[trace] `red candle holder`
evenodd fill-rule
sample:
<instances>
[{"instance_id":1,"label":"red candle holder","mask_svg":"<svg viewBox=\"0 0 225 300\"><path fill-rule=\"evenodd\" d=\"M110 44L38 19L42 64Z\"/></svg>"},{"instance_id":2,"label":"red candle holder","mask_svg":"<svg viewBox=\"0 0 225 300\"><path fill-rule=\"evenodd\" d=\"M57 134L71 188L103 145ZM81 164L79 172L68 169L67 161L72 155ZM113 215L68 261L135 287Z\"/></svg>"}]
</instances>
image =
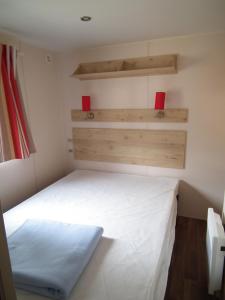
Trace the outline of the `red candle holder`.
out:
<instances>
[{"instance_id":1,"label":"red candle holder","mask_svg":"<svg viewBox=\"0 0 225 300\"><path fill-rule=\"evenodd\" d=\"M91 105L91 103L90 96L82 96L82 111L90 111Z\"/></svg>"},{"instance_id":2,"label":"red candle holder","mask_svg":"<svg viewBox=\"0 0 225 300\"><path fill-rule=\"evenodd\" d=\"M166 93L164 92L156 92L155 99L155 110L164 110L165 103L165 99Z\"/></svg>"}]
</instances>

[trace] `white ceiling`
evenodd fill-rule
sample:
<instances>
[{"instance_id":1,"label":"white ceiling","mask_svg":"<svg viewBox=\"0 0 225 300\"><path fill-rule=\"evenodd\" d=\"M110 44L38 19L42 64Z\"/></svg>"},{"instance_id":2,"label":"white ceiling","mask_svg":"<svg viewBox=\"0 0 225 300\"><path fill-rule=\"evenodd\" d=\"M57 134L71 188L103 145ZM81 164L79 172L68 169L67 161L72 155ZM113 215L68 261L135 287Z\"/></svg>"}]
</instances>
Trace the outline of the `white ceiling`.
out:
<instances>
[{"instance_id":1,"label":"white ceiling","mask_svg":"<svg viewBox=\"0 0 225 300\"><path fill-rule=\"evenodd\" d=\"M210 32L225 31L225 0L0 0L0 30L15 34L21 38L34 44L43 47L56 50L69 50L75 48L86 47L151 39L156 38L181 35ZM80 17L87 14L93 18L91 22L85 23L80 21Z\"/></svg>"}]
</instances>

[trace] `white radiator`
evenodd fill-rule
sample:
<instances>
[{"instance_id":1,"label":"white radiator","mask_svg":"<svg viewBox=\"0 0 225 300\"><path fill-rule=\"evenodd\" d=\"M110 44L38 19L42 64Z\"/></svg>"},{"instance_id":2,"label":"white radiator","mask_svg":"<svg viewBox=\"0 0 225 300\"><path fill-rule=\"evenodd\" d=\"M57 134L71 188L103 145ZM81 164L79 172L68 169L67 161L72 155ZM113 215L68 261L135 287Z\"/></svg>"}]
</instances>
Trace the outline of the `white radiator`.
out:
<instances>
[{"instance_id":1,"label":"white radiator","mask_svg":"<svg viewBox=\"0 0 225 300\"><path fill-rule=\"evenodd\" d=\"M225 235L221 219L219 215L214 212L212 208L208 208L207 227L207 231L206 242L207 246L208 268L208 293L213 294L217 291L221 290L223 271L224 260L225 252Z\"/></svg>"}]
</instances>

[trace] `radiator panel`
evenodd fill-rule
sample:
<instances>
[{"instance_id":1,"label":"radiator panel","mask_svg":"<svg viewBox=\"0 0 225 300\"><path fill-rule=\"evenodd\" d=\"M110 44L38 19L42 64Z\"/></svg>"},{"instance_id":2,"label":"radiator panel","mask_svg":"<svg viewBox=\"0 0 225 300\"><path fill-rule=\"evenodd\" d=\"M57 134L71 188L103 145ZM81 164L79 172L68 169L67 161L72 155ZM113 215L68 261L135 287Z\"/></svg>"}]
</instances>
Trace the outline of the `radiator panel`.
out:
<instances>
[{"instance_id":1,"label":"radiator panel","mask_svg":"<svg viewBox=\"0 0 225 300\"><path fill-rule=\"evenodd\" d=\"M208 290L209 294L213 294L217 291L221 290L223 271L224 260L224 256L225 252L220 249L225 246L225 235L220 216L214 212L212 208L208 209L207 225L206 248L207 246L208 269Z\"/></svg>"}]
</instances>

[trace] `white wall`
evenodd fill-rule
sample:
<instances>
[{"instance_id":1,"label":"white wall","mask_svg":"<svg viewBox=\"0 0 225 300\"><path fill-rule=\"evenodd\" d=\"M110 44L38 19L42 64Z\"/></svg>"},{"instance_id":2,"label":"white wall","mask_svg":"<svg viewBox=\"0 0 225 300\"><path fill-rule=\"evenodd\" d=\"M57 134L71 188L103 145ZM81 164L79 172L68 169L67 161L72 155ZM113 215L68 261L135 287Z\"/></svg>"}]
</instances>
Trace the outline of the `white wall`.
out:
<instances>
[{"instance_id":1,"label":"white wall","mask_svg":"<svg viewBox=\"0 0 225 300\"><path fill-rule=\"evenodd\" d=\"M154 95L157 90L167 90L167 107L185 107L189 109L189 120L187 124L112 124L89 124L80 123L75 126L84 126L146 128L186 129L188 133L186 160L186 166L185 170L179 170L106 163L74 161L72 153L68 162L71 169L75 167L109 170L124 172L157 175L176 176L181 178L180 191L179 214L199 218L205 218L207 207L211 206L219 211L221 210L225 185L225 54L225 34L211 34L195 36L179 37L167 39L162 39L129 44L110 46L92 49L83 49L73 53L69 53L59 56L59 67L61 71L61 80L64 89L65 115L67 121L65 140L71 137L72 122L70 120L70 109L75 108L81 108L81 96L85 94L91 95L93 108L145 108L154 106ZM83 62L112 59L134 57L149 55L175 53L179 54L179 74L158 76L84 81L69 77L77 66L79 62Z\"/></svg>"},{"instance_id":2,"label":"white wall","mask_svg":"<svg viewBox=\"0 0 225 300\"><path fill-rule=\"evenodd\" d=\"M62 114L63 108L60 91L60 84L56 67L55 59L55 55L45 50L32 47L19 41L14 38L0 34L0 42L13 44L18 48L20 52L18 60L22 91L24 98L28 117L37 152L28 159L24 160L14 160L0 164L0 199L5 210L13 206L57 179L66 173L66 163L64 141L64 126ZM51 64L46 63L46 54L51 54L53 59Z\"/></svg>"}]
</instances>

